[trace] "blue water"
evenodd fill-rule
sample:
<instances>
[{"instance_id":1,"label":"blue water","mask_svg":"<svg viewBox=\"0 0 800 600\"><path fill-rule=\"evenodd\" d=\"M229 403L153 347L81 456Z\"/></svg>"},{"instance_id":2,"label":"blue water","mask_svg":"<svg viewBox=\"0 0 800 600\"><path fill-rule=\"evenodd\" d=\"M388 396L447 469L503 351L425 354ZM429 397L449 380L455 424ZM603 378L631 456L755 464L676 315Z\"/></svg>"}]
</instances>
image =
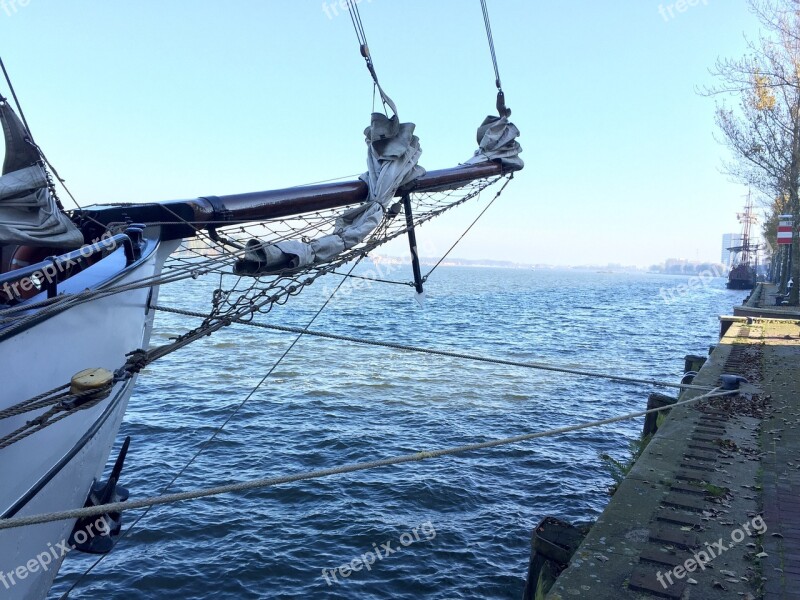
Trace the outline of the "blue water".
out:
<instances>
[{"instance_id":1,"label":"blue water","mask_svg":"<svg viewBox=\"0 0 800 600\"><path fill-rule=\"evenodd\" d=\"M71 594L79 599L233 598L519 598L524 586L532 529L546 514L573 521L593 520L607 503L611 479L597 455L605 452L622 458L643 424L638 420L484 451L156 508ZM186 490L516 435L643 409L652 388L350 344L305 337L171 491ZM718 317L743 299L745 293L726 290L718 278L664 301L659 291L687 284L687 278L653 275L441 267L430 279L425 310L418 309L410 287L370 283L341 294L315 322L314 329L524 361L536 361L677 381L685 353L705 354L718 333ZM148 368L140 379L119 435L133 437L123 480L135 498L156 495L255 385L293 339L292 335L239 326L230 328ZM332 287L319 282L286 306L258 318L266 322L305 325ZM190 281L162 289L161 305L205 309L214 282ZM67 558L52 593L57 598L94 559L74 552ZM153 344L160 344L198 321L160 312ZM334 580L331 571L362 556L375 564ZM408 267L393 267L387 277L408 280ZM125 515L129 524L139 511Z\"/></svg>"}]
</instances>

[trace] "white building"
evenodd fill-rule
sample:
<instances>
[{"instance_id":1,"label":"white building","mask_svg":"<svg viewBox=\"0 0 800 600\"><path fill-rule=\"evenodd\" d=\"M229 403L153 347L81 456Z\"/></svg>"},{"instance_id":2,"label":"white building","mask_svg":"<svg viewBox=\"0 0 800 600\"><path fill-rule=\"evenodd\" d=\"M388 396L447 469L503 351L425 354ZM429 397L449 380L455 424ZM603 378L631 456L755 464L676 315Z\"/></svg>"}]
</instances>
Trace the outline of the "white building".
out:
<instances>
[{"instance_id":1,"label":"white building","mask_svg":"<svg viewBox=\"0 0 800 600\"><path fill-rule=\"evenodd\" d=\"M727 249L729 248L739 246L741 246L743 242L743 237L741 233L725 233L722 237L721 263L727 267L732 267L731 262L736 254Z\"/></svg>"}]
</instances>

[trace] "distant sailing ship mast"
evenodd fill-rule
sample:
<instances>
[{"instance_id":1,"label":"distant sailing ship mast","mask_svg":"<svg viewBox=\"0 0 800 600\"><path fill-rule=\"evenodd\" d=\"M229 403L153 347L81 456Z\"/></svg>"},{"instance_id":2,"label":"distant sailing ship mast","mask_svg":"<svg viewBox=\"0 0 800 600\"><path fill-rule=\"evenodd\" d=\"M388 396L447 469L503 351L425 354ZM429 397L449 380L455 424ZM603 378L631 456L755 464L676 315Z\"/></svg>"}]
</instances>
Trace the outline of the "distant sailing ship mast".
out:
<instances>
[{"instance_id":1,"label":"distant sailing ship mast","mask_svg":"<svg viewBox=\"0 0 800 600\"><path fill-rule=\"evenodd\" d=\"M756 223L758 219L753 210L753 205L750 192L748 192L744 212L737 213L737 219L742 225L741 244L727 249L734 253L733 265L728 276L727 289L752 289L756 282L756 266L753 262L757 262L758 245L754 245L751 240L751 226Z\"/></svg>"}]
</instances>

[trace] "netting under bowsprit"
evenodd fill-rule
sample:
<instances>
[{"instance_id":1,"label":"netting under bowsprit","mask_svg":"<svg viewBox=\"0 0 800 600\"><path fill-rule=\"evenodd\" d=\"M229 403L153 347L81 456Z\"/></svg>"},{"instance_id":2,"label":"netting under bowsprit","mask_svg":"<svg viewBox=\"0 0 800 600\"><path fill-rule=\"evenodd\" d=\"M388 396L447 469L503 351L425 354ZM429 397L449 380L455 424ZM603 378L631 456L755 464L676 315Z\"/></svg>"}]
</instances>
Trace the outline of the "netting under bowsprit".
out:
<instances>
[{"instance_id":1,"label":"netting under bowsprit","mask_svg":"<svg viewBox=\"0 0 800 600\"><path fill-rule=\"evenodd\" d=\"M249 276L235 272L235 268L245 254L246 241L256 238L267 244L296 239L307 241L333 233L338 216L349 207L310 213L295 217L264 221L256 224L220 226L210 233L200 232L196 238L185 240L177 252L170 257L164 267L164 276L184 272L195 272L218 275L221 283L213 295L208 320L237 316L241 313L267 312L276 304L281 304L323 275L331 273L344 264L365 256L374 249L399 236L405 235L409 229L401 202L388 208L380 225L361 243L338 254L329 260L298 268L287 268L277 272ZM481 192L510 176L503 175L473 181L457 190L411 193L414 228L457 206L479 197Z\"/></svg>"}]
</instances>

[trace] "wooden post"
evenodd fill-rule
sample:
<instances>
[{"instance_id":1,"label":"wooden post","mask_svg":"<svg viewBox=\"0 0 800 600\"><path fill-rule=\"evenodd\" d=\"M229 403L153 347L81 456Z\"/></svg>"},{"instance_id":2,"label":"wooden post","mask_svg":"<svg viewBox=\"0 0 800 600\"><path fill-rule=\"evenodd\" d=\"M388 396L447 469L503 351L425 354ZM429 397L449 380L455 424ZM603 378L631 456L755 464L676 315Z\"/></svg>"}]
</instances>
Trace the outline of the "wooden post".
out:
<instances>
[{"instance_id":1,"label":"wooden post","mask_svg":"<svg viewBox=\"0 0 800 600\"><path fill-rule=\"evenodd\" d=\"M423 287L419 256L418 251L413 218L411 202L409 194L404 194L402 198L407 226L407 232L411 254L412 262L412 268L414 279L414 284L417 294L423 294Z\"/></svg>"}]
</instances>

